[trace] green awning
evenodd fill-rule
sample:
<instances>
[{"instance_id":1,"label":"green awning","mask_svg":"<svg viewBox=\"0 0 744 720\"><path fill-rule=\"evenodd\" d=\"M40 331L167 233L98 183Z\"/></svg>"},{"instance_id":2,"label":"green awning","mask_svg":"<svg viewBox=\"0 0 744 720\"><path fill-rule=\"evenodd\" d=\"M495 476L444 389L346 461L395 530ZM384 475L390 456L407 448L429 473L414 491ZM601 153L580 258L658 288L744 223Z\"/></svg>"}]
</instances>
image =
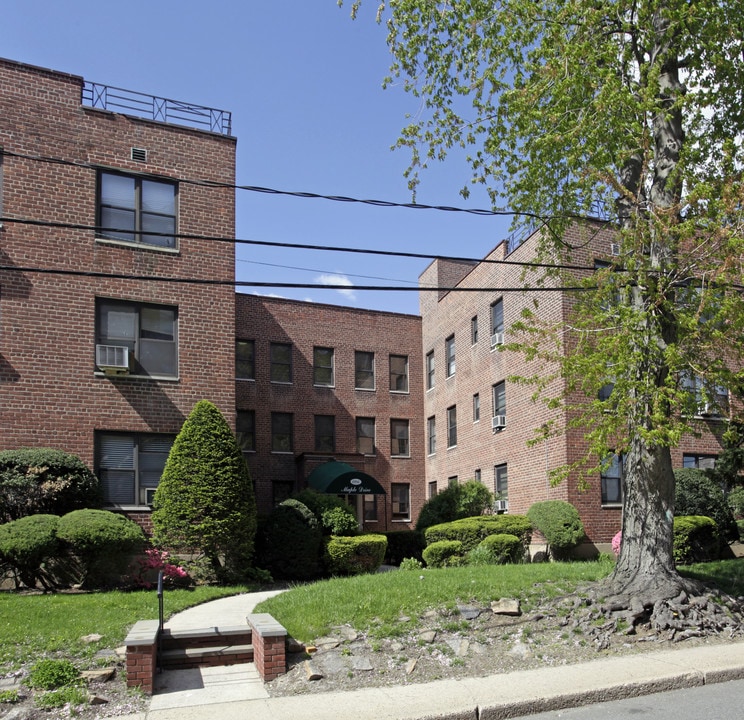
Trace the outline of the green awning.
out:
<instances>
[{"instance_id":1,"label":"green awning","mask_svg":"<svg viewBox=\"0 0 744 720\"><path fill-rule=\"evenodd\" d=\"M376 479L369 475L354 468L346 463L335 461L328 461L316 467L310 474L307 480L309 486L319 492L330 494L346 494L350 495L373 494L385 494L385 491Z\"/></svg>"}]
</instances>

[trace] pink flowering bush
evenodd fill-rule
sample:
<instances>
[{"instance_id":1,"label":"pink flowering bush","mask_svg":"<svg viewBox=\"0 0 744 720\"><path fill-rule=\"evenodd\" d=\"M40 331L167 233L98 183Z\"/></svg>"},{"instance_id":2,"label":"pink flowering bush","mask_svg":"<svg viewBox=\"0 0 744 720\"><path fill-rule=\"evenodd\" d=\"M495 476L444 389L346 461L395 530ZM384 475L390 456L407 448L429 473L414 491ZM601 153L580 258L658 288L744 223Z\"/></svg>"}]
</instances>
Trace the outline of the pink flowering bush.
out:
<instances>
[{"instance_id":1,"label":"pink flowering bush","mask_svg":"<svg viewBox=\"0 0 744 720\"><path fill-rule=\"evenodd\" d=\"M612 542L612 550L616 557L618 557L620 553L621 546L622 540L622 531L618 531L618 533L613 537Z\"/></svg>"},{"instance_id":2,"label":"pink flowering bush","mask_svg":"<svg viewBox=\"0 0 744 720\"><path fill-rule=\"evenodd\" d=\"M170 562L170 553L156 548L152 548L145 551L144 556L136 559L131 575L133 582L136 586L149 589L157 585L158 573L163 571L163 582L165 587L184 587L193 584L192 580L184 568Z\"/></svg>"}]
</instances>

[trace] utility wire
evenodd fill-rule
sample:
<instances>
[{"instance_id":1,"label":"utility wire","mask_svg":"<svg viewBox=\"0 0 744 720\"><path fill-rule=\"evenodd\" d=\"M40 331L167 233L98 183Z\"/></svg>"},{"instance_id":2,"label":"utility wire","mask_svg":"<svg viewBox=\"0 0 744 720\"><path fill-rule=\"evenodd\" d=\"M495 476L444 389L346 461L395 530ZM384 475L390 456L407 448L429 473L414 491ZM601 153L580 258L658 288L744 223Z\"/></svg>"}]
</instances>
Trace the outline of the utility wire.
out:
<instances>
[{"instance_id":1,"label":"utility wire","mask_svg":"<svg viewBox=\"0 0 744 720\"><path fill-rule=\"evenodd\" d=\"M359 248L273 241L231 238L201 234L171 233L149 231L145 233L133 233L157 237L187 239L281 248L350 253L432 260L439 260L474 264L492 264L536 269L594 271L594 266L542 263L453 256L363 248ZM24 218L0 217L0 223L13 223L41 227L90 231L100 234L125 233L133 234L130 228L114 228L83 224L57 222Z\"/></svg>"}]
</instances>

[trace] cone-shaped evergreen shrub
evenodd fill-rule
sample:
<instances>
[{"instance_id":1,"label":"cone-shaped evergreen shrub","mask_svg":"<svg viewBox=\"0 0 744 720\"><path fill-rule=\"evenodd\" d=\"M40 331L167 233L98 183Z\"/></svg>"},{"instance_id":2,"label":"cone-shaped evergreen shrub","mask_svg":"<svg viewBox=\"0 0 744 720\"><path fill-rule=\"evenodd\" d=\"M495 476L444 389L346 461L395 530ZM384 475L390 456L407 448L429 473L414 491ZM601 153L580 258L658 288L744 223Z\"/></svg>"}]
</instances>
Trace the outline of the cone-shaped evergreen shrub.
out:
<instances>
[{"instance_id":1,"label":"cone-shaped evergreen shrub","mask_svg":"<svg viewBox=\"0 0 744 720\"><path fill-rule=\"evenodd\" d=\"M209 401L203 400L196 404L175 440L154 498L152 518L155 542L159 545L205 555L221 579L238 580L250 569L256 529L256 506L253 486L247 466L232 431L217 407Z\"/></svg>"}]
</instances>

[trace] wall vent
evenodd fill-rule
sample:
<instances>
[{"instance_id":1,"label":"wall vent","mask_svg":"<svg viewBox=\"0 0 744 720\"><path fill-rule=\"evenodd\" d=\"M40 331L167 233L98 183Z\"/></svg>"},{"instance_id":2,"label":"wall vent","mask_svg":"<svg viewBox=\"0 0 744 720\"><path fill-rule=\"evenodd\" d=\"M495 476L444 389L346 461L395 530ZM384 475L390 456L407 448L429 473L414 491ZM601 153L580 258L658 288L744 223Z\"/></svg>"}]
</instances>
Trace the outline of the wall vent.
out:
<instances>
[{"instance_id":1,"label":"wall vent","mask_svg":"<svg viewBox=\"0 0 744 720\"><path fill-rule=\"evenodd\" d=\"M143 163L147 162L147 150L142 148L136 148L132 147L131 150L131 159L134 161Z\"/></svg>"}]
</instances>

